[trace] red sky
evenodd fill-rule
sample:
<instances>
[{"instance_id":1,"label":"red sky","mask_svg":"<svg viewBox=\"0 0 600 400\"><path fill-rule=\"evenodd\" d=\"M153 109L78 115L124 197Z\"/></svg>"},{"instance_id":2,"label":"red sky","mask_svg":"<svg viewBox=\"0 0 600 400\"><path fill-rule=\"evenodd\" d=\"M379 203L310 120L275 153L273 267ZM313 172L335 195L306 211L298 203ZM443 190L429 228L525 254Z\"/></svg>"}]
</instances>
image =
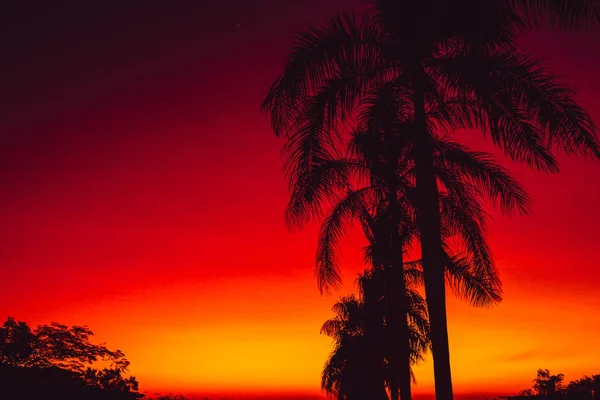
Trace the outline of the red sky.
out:
<instances>
[{"instance_id":1,"label":"red sky","mask_svg":"<svg viewBox=\"0 0 600 400\"><path fill-rule=\"evenodd\" d=\"M16 9L3 14L1 42L6 62L0 67L0 179L3 189L0 198L0 318L10 315L33 324L55 322L90 325L98 340L125 351L144 392L171 391L220 396L255 393L318 395L320 369L330 349L330 341L317 333L336 297L320 297L313 276L315 228L292 234L285 230L283 214L287 194L279 156L280 142L274 138L258 108L270 84L280 69L294 33L312 23L317 24L335 11L351 8L353 2L312 0L295 5L272 1L236 2L229 0L208 6L205 1L176 6L153 0L142 9L128 6L96 8L41 6L34 12ZM565 373L567 380L598 372L600 325L596 312L600 305L596 231L600 221L600 164L562 157L562 174L548 177L508 163L535 201L531 217L495 217L489 235L505 284L505 302L492 309L474 309L449 299L449 318L454 382L457 394L508 394L528 386L538 367ZM600 33L535 33L524 40L555 71L579 89L579 98L600 123L598 56L593 47L600 44ZM346 286L339 294L351 292L354 276L361 270L358 235L350 237L344 254ZM432 391L432 366L427 362L417 367L417 392L424 395ZM465 142L477 148L491 149L479 137L470 135Z\"/></svg>"}]
</instances>

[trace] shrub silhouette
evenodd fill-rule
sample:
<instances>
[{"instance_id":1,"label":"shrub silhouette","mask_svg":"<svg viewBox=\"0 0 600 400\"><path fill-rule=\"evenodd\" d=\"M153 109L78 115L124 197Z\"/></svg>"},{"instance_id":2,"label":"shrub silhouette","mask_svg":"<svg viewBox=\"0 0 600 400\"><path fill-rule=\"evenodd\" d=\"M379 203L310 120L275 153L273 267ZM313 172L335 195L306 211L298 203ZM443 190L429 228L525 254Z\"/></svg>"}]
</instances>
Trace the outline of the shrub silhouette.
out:
<instances>
[{"instance_id":1,"label":"shrub silhouette","mask_svg":"<svg viewBox=\"0 0 600 400\"><path fill-rule=\"evenodd\" d=\"M554 375L547 369L538 369L536 378L534 379L532 388L526 389L520 392L520 396L528 396L549 399L588 400L600 400L600 374L589 376L586 375L578 380L571 381L567 385L563 385L564 375L559 373Z\"/></svg>"}]
</instances>

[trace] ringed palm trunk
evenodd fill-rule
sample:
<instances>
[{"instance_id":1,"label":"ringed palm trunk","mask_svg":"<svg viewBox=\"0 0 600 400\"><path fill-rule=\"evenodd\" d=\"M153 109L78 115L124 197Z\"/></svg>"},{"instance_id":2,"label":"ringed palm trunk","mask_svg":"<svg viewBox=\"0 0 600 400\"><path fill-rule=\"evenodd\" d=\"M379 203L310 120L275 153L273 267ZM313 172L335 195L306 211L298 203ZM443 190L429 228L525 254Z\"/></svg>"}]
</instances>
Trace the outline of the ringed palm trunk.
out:
<instances>
[{"instance_id":1,"label":"ringed palm trunk","mask_svg":"<svg viewBox=\"0 0 600 400\"><path fill-rule=\"evenodd\" d=\"M417 80L414 90L414 108L415 122L418 126L420 133L415 140L415 169L417 206L417 222L420 232L420 237L425 288L426 302L430 321L432 349L434 365L435 391L437 400L453 400L453 394L449 350L445 296L445 283L442 247L441 228L441 219L439 207L439 193L435 174L433 156L433 139L427 127L425 109L425 98Z\"/></svg>"}]
</instances>

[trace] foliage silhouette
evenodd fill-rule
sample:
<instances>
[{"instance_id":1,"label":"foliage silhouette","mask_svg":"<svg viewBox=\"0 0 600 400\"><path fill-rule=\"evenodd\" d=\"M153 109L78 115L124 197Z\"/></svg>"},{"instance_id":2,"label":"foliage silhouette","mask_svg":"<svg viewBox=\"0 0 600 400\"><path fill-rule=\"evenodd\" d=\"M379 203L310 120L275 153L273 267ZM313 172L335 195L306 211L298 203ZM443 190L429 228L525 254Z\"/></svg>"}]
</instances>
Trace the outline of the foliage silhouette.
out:
<instances>
[{"instance_id":1,"label":"foliage silhouette","mask_svg":"<svg viewBox=\"0 0 600 400\"><path fill-rule=\"evenodd\" d=\"M18 322L9 316L0 329L0 363L22 367L36 367L45 368L53 366L79 373L83 373L87 365L91 364L99 360L108 361L116 368L125 370L129 367L129 362L120 350L112 351L102 344L96 345L89 342L90 338L93 334L86 326L74 326L70 327L53 322L49 325L40 325L34 331L24 322Z\"/></svg>"},{"instance_id":2,"label":"foliage silhouette","mask_svg":"<svg viewBox=\"0 0 600 400\"><path fill-rule=\"evenodd\" d=\"M546 396L552 396L557 394L563 389L563 385L564 375L562 374L552 375L548 369L543 370L539 369L537 372L537 376L534 380L533 390L537 395Z\"/></svg>"},{"instance_id":3,"label":"foliage silhouette","mask_svg":"<svg viewBox=\"0 0 600 400\"><path fill-rule=\"evenodd\" d=\"M394 113L384 113L388 92L385 88L367 98L366 105L360 111L358 128L349 133L349 148L343 157L327 159L315 167L309 179L294 185L287 212L288 224L301 227L305 221L322 215L323 203L333 204L330 211L326 214L320 232L317 253L317 280L322 291L337 287L341 281L337 259L339 241L343 237L345 225L354 218L359 220L371 245L367 249L366 256L373 265L382 265L389 285L387 300L389 325L399 339L397 359L406 360L400 363L404 371L401 387L405 398L410 398L410 373L407 354L401 355L408 334L403 310L407 308L404 297L403 252L417 236L418 227L414 219L415 209L414 163L412 137L414 129L409 121L402 120ZM452 257L445 251L445 263L454 265L449 281L456 294L469 300L475 305L486 305L500 300L500 283L483 233L485 229L485 214L480 203L480 193L486 193L508 211L515 209L526 212L529 200L525 192L504 168L494 163L488 155L471 151L445 137L440 137L435 144L435 161L436 175L444 189L440 194L440 206L444 212L443 226L444 238L457 237L461 239L468 257ZM394 386L390 397L398 398ZM379 254L374 262L375 247ZM391 369L397 361L390 360Z\"/></svg>"},{"instance_id":4,"label":"foliage silhouette","mask_svg":"<svg viewBox=\"0 0 600 400\"><path fill-rule=\"evenodd\" d=\"M584 376L578 380L572 381L566 386L567 397L572 400L600 400L600 374L590 376Z\"/></svg>"},{"instance_id":5,"label":"foliage silhouette","mask_svg":"<svg viewBox=\"0 0 600 400\"><path fill-rule=\"evenodd\" d=\"M370 134L369 126L382 125L380 115L371 111L380 103L381 93L377 93L369 107L362 110L364 116L358 130L351 133L348 155L343 158L328 160L317 170L310 181L294 188L288 209L288 218L292 224L300 225L312 215L319 215L323 201L334 203L324 219L319 238L317 253L317 277L321 288L335 287L341 280L336 256L339 241L343 235L345 225L352 219L359 219L371 245L366 250L366 256L373 265L383 266L388 285L386 292L389 326L398 339L396 357L389 359L390 369L402 368L400 387L405 398L410 397L410 372L407 349L406 300L404 295L406 284L403 269L403 253L419 231L414 220L414 181L409 132L411 127L401 121L391 121L397 126L380 135L396 136L392 150L381 145L377 134ZM485 228L485 214L478 198L480 192L486 192L500 200L507 209L518 208L526 210L528 202L525 192L504 170L484 154L471 151L442 137L436 145L436 168L439 179L446 189L441 195L441 207L446 211L444 221L444 237L457 236L462 239L467 257L453 257L445 253L446 264L456 267L450 270L449 280L456 294L467 299L475 305L487 305L500 300L501 287L483 232ZM396 384L392 383L391 398L397 398ZM387 174L389 164L394 166L395 175ZM466 179L457 179L456 171L461 171Z\"/></svg>"},{"instance_id":6,"label":"foliage silhouette","mask_svg":"<svg viewBox=\"0 0 600 400\"><path fill-rule=\"evenodd\" d=\"M589 376L584 376L578 380L571 381L567 385L563 385L564 377L563 373L554 375L547 369L538 369L536 378L533 381L533 386L520 392L520 396L530 396L548 399L586 400L596 400L600 399L600 374Z\"/></svg>"},{"instance_id":7,"label":"foliage silhouette","mask_svg":"<svg viewBox=\"0 0 600 400\"><path fill-rule=\"evenodd\" d=\"M40 325L33 330L26 324L9 317L0 328L0 382L0 394L9 394L15 398L29 399L46 398L79 399L136 399L144 396L138 393L138 383L134 377L123 377L130 363L121 351L108 349L104 344L97 345L90 343L89 339L94 334L86 327L74 326L70 327L55 323L48 325ZM110 365L100 370L92 368L97 361Z\"/></svg>"},{"instance_id":8,"label":"foliage silhouette","mask_svg":"<svg viewBox=\"0 0 600 400\"><path fill-rule=\"evenodd\" d=\"M334 152L344 137L340 132L345 124L356 118L358 108L365 103L369 94L388 86L392 89L389 103L397 113L410 116L419 134L414 136L416 214L425 275L426 299L431 320L436 396L440 399L449 400L453 398L446 319L442 227L439 200L440 195L434 167L434 143L440 132L461 128L477 128L490 137L509 157L543 171L558 172L555 150L600 158L600 150L591 118L575 101L571 89L562 84L535 59L522 51L515 40L522 30L547 20L562 27L597 25L600 20L598 12L591 0L465 0L461 1L439 0L407 1L373 0L371 8L359 19L349 15L335 17L325 26L300 33L290 53L283 73L276 79L262 107L269 114L275 135L287 137L284 166L292 186L311 179L316 168Z\"/></svg>"},{"instance_id":9,"label":"foliage silhouette","mask_svg":"<svg viewBox=\"0 0 600 400\"><path fill-rule=\"evenodd\" d=\"M366 197L356 197L352 203L343 199L331 210L331 215L336 215L335 209L341 205L351 212L347 215L342 215L341 219L325 218L322 233L332 230L327 226L334 220L338 221L334 225L343 233L341 222L352 217L359 218L370 244L366 249L367 261L373 265L376 271L384 270L378 273L379 278L386 281L379 286L380 291L369 291L375 294L375 301L367 301L371 298L365 293L363 299L366 304L379 303L384 296L387 335L395 339L383 342L388 347L386 358L388 381L391 398L397 398L398 385L405 394L407 385L410 393L410 365L411 361L409 349L415 347L408 342L410 336L406 308L408 303L400 305L391 313L389 306L389 294L396 292L401 295L406 292L408 283L422 284L423 277L419 261L402 264L393 270L400 272L392 278L393 288L386 286L390 281L384 261L389 247L389 233L385 229L388 224L385 209L377 208L378 202L370 206L365 201ZM494 274L489 274L489 269L479 269L466 259L447 256L447 275L452 288L458 289L458 293L477 305L485 305L500 300L500 289L499 282ZM368 388L364 389L360 382L355 382L354 387L362 393L381 393L381 380L374 379L371 384L367 384ZM392 328L392 317L396 313L399 317L400 330ZM403 226L397 228L410 232L410 223L405 220ZM333 240L325 235L320 241L320 245ZM335 250L331 250L326 252L329 258L335 257ZM371 370L377 370L377 359L368 365L375 365ZM324 247L335 249L335 243L330 243ZM375 315L375 325L380 327L381 324ZM407 353L393 351L399 348ZM352 340L365 342L364 338ZM398 243L401 250L405 243ZM376 348L373 353L382 352ZM363 373L363 379L370 374ZM376 209L375 215L369 210ZM376 315L380 312L376 310L372 310ZM397 368L392 368L395 361ZM353 395L346 393L349 398ZM351 193L347 197L354 197ZM381 329L372 329L377 332ZM367 344L372 342L366 339ZM363 336L368 336L368 331ZM379 343L376 339L373 343ZM461 193L466 189L462 188Z\"/></svg>"}]
</instances>

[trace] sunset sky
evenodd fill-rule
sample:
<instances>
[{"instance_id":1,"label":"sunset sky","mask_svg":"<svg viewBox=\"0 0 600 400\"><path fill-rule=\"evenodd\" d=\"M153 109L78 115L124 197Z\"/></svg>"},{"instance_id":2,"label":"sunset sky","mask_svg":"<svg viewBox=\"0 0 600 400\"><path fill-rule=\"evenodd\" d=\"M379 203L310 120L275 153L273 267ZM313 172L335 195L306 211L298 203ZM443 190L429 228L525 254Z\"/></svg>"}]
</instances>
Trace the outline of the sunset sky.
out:
<instances>
[{"instance_id":1,"label":"sunset sky","mask_svg":"<svg viewBox=\"0 0 600 400\"><path fill-rule=\"evenodd\" d=\"M273 136L259 107L272 81L280 71L295 32L322 21L335 12L352 9L356 4L347 0L276 1L274 0L195 2L147 1L141 9L126 1L116 7L46 5L30 10L18 5L1 13L0 118L0 319L11 316L34 325L52 322L90 326L97 340L124 351L144 392L167 391L229 397L269 394L307 399L319 395L320 370L332 346L318 331L338 295L350 293L357 273L362 270L359 233L351 234L344 249L344 288L332 297L320 297L313 274L316 225L296 234L286 231L283 214L288 192L281 170L280 141ZM561 175L543 175L505 161L531 194L533 207L531 216L506 218L496 213L488 234L505 285L504 302L491 309L475 309L449 298L449 329L455 391L459 396L511 394L530 385L538 367L564 373L567 381L600 371L600 284L598 227L600 223L600 163L561 157ZM578 89L578 98L600 124L600 31L571 33L539 31L524 38L523 43L546 60L549 67ZM425 396L434 390L431 361L418 365L416 393ZM478 135L469 133L464 142L476 149L493 149Z\"/></svg>"}]
</instances>

